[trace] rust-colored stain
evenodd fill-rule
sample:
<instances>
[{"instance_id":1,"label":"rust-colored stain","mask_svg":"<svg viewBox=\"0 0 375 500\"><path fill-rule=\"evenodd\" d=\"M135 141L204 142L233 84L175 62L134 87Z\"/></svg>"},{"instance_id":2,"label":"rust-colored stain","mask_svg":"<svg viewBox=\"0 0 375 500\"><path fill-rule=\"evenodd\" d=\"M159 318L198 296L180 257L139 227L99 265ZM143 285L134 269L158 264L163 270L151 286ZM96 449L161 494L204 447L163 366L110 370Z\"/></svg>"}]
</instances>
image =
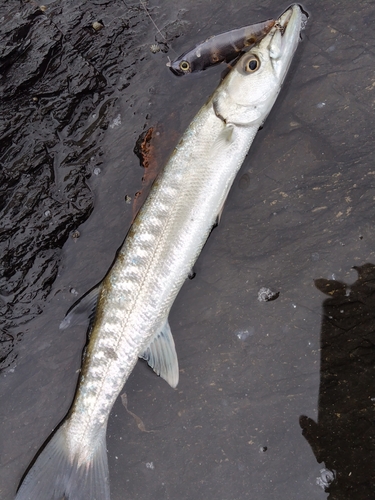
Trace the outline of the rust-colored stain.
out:
<instances>
[{"instance_id":1,"label":"rust-colored stain","mask_svg":"<svg viewBox=\"0 0 375 500\"><path fill-rule=\"evenodd\" d=\"M154 149L151 143L152 138L154 133L155 127L151 127L142 133L138 139L134 150L137 155L140 159L142 164L145 169L149 167L152 163L152 159L151 155Z\"/></svg>"},{"instance_id":2,"label":"rust-colored stain","mask_svg":"<svg viewBox=\"0 0 375 500\"><path fill-rule=\"evenodd\" d=\"M158 166L155 150L155 145L156 127L151 127L141 134L137 141L134 151L140 160L141 165L144 169L142 180L142 186L140 190L135 193L133 204L133 221L146 198L150 188L160 169L160 165Z\"/></svg>"},{"instance_id":3,"label":"rust-colored stain","mask_svg":"<svg viewBox=\"0 0 375 500\"><path fill-rule=\"evenodd\" d=\"M149 128L140 135L133 150L140 160L141 165L144 169L142 179L142 185L140 190L135 193L133 203L133 222L142 205L145 201L155 179L161 171L166 160L166 152L170 152L172 141L176 142L177 133L168 134L168 139L159 125Z\"/></svg>"}]
</instances>

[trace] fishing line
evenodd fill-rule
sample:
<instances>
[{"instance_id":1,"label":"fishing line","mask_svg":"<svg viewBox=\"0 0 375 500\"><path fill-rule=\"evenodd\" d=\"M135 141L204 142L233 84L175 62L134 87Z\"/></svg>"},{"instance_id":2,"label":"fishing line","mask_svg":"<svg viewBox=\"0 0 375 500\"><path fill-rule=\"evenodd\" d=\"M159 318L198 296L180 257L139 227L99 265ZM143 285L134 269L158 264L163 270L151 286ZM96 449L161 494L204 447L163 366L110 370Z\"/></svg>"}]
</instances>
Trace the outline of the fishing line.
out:
<instances>
[{"instance_id":1,"label":"fishing line","mask_svg":"<svg viewBox=\"0 0 375 500\"><path fill-rule=\"evenodd\" d=\"M151 16L148 10L146 4L142 1L144 0L140 0L140 3L157 31L160 34L168 48L169 49L177 55L177 54L168 44L168 42L166 38L160 30Z\"/></svg>"}]
</instances>

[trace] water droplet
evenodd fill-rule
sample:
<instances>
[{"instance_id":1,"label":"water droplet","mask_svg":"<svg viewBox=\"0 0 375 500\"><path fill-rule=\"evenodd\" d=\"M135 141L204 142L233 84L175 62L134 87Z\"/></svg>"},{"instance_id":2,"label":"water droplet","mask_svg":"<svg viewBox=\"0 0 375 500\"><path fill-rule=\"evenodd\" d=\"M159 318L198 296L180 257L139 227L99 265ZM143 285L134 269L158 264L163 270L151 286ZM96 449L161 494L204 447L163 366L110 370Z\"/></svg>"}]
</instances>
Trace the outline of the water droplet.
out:
<instances>
[{"instance_id":1,"label":"water droplet","mask_svg":"<svg viewBox=\"0 0 375 500\"><path fill-rule=\"evenodd\" d=\"M237 331L235 334L239 340L244 341L251 336L254 335L254 327L250 327L249 329L241 330Z\"/></svg>"},{"instance_id":2,"label":"water droplet","mask_svg":"<svg viewBox=\"0 0 375 500\"><path fill-rule=\"evenodd\" d=\"M112 129L119 126L122 122L121 121L121 116L119 113L115 119L114 117L114 119L109 126Z\"/></svg>"}]
</instances>

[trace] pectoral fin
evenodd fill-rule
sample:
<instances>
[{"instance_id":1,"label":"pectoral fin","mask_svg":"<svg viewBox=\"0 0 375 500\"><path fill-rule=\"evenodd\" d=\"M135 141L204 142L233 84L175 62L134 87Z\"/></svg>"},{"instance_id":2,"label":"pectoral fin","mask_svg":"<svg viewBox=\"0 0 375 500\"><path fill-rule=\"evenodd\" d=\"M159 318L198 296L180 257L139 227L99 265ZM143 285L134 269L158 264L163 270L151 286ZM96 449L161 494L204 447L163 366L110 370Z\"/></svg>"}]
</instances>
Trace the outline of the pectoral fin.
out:
<instances>
[{"instance_id":1,"label":"pectoral fin","mask_svg":"<svg viewBox=\"0 0 375 500\"><path fill-rule=\"evenodd\" d=\"M221 220L221 218L224 208L224 206L226 199L225 199L221 207L217 216L214 224L212 229L218 226Z\"/></svg>"},{"instance_id":2,"label":"pectoral fin","mask_svg":"<svg viewBox=\"0 0 375 500\"><path fill-rule=\"evenodd\" d=\"M150 344L145 351L140 357L146 360L155 373L168 382L170 386L174 388L177 386L179 378L179 372L178 361L173 338L172 333L167 319L160 331L154 334Z\"/></svg>"},{"instance_id":3,"label":"pectoral fin","mask_svg":"<svg viewBox=\"0 0 375 500\"><path fill-rule=\"evenodd\" d=\"M95 318L95 314L98 300L102 289L102 282L101 282L75 303L70 309L60 324L59 329L65 329L74 325L81 324L89 318L89 325L91 326Z\"/></svg>"}]
</instances>

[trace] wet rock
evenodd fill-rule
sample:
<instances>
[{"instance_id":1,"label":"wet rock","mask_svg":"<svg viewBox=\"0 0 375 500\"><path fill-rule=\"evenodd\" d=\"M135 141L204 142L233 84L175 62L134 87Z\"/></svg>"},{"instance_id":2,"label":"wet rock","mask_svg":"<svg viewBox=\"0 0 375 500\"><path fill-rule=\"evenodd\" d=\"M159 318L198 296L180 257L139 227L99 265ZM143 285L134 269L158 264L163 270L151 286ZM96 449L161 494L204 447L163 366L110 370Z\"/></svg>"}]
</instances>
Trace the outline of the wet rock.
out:
<instances>
[{"instance_id":1,"label":"wet rock","mask_svg":"<svg viewBox=\"0 0 375 500\"><path fill-rule=\"evenodd\" d=\"M78 5L72 1L51 3L46 10L34 4L11 1L0 8L2 20L0 36L0 93L2 97L2 119L0 123L0 250L2 257L0 272L0 306L4 321L0 341L0 369L9 365L15 356L10 354L17 344L17 337L11 335L11 329L20 326L42 311L44 301L49 292L57 274L61 248L71 233L88 218L93 208L93 196L86 180L94 173L100 172L101 156L100 142L113 117L111 113L116 99L117 85L121 78L129 80L136 74L132 66L139 57L140 47L135 43L132 29L145 14L138 8L126 8L123 3L114 4L111 11L113 18L106 28L96 32L92 27L103 12L100 3L82 2Z\"/></svg>"}]
</instances>

